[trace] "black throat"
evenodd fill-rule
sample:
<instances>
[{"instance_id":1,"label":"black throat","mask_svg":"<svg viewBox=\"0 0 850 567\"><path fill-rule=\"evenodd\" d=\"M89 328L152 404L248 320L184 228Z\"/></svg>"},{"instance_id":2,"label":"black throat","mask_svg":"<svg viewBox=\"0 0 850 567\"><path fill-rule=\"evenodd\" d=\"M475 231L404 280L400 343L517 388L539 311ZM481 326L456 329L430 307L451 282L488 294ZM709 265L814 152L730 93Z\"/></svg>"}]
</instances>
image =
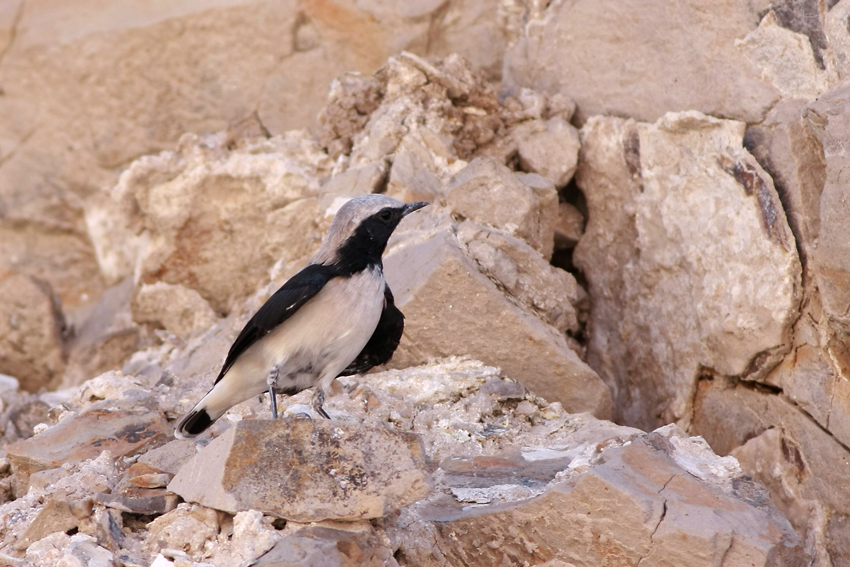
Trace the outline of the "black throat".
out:
<instances>
[{"instance_id":1,"label":"black throat","mask_svg":"<svg viewBox=\"0 0 850 567\"><path fill-rule=\"evenodd\" d=\"M338 250L334 265L343 276L349 276L371 267L377 267L382 269L382 257L390 235L395 227L387 225L374 218L368 218L360 224L354 232Z\"/></svg>"}]
</instances>

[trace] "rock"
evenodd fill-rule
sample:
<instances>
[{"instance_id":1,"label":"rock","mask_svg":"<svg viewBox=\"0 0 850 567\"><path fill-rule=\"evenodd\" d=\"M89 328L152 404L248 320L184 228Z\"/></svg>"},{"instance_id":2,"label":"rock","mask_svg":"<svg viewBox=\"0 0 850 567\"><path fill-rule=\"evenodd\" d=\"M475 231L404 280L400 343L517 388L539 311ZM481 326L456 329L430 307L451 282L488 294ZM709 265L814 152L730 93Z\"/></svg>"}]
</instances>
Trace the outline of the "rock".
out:
<instances>
[{"instance_id":1,"label":"rock","mask_svg":"<svg viewBox=\"0 0 850 567\"><path fill-rule=\"evenodd\" d=\"M160 447L154 448L149 450L139 457L138 462L160 471L173 475L175 475L183 464L197 452L195 442L191 440L173 440Z\"/></svg>"},{"instance_id":2,"label":"rock","mask_svg":"<svg viewBox=\"0 0 850 567\"><path fill-rule=\"evenodd\" d=\"M554 117L545 122L530 122L530 127L520 138L518 142L518 153L520 167L525 171L537 173L548 179L557 187L564 187L571 179L576 169L580 144L578 131L564 119L560 117Z\"/></svg>"},{"instance_id":3,"label":"rock","mask_svg":"<svg viewBox=\"0 0 850 567\"><path fill-rule=\"evenodd\" d=\"M318 525L303 528L281 540L255 563L253 567L346 567L355 565L369 567L398 566L391 549L386 546L372 528L368 526L361 530L344 529L325 527Z\"/></svg>"},{"instance_id":4,"label":"rock","mask_svg":"<svg viewBox=\"0 0 850 567\"><path fill-rule=\"evenodd\" d=\"M525 240L547 258L551 256L554 240L554 224L557 214L557 194L553 188L545 189L530 188L516 178L513 172L489 158L478 158L452 178L448 187L446 200L453 213L476 222L498 228Z\"/></svg>"},{"instance_id":5,"label":"rock","mask_svg":"<svg viewBox=\"0 0 850 567\"><path fill-rule=\"evenodd\" d=\"M152 284L142 285L139 289L133 301L133 318L138 323L148 323L163 327L167 330L183 338L195 330L208 328L218 321L218 316L196 290L187 288L181 285L172 285L162 282L157 282Z\"/></svg>"},{"instance_id":6,"label":"rock","mask_svg":"<svg viewBox=\"0 0 850 567\"><path fill-rule=\"evenodd\" d=\"M337 198L349 199L364 194L379 193L386 182L388 171L388 164L383 160L351 168L329 179L322 187L322 196L319 206L320 211L328 209Z\"/></svg>"},{"instance_id":7,"label":"rock","mask_svg":"<svg viewBox=\"0 0 850 567\"><path fill-rule=\"evenodd\" d=\"M686 426L698 375L715 374L762 380L790 348L791 325L796 318L800 292L800 265L794 241L769 177L741 145L745 125L691 112L667 115L653 125L610 118L594 118L582 129L583 145L577 181L587 200L589 216L585 232L572 258L588 279L592 309L587 361L613 389L619 420L645 429L680 419Z\"/></svg>"},{"instance_id":8,"label":"rock","mask_svg":"<svg viewBox=\"0 0 850 567\"><path fill-rule=\"evenodd\" d=\"M226 312L229 299L251 294L276 262L298 259L319 244L320 236L313 224L313 237L303 221L313 223L317 215L316 201L294 204L318 192L318 179L327 174L329 160L312 140L302 133L292 132L283 137L254 140L231 149L223 133L202 139L187 134L177 152L167 152L136 161L123 175L109 196L92 203L87 212L87 221L103 270L114 279L134 272L138 286L159 281L195 290L218 312ZM299 238L293 238L291 230L298 230Z\"/></svg>"},{"instance_id":9,"label":"rock","mask_svg":"<svg viewBox=\"0 0 850 567\"><path fill-rule=\"evenodd\" d=\"M347 520L376 518L416 501L426 493L421 446L417 437L385 429L331 421L312 421L295 418L282 421L249 420L237 423L182 467L168 488L187 500L232 513L252 509L295 521L305 522L335 519ZM288 487L283 493L280 486Z\"/></svg>"},{"instance_id":10,"label":"rock","mask_svg":"<svg viewBox=\"0 0 850 567\"><path fill-rule=\"evenodd\" d=\"M98 493L94 495L94 502L101 505L126 513L146 515L160 515L168 513L177 507L179 500L178 496L172 492L159 488L134 488L123 490L120 494Z\"/></svg>"},{"instance_id":11,"label":"rock","mask_svg":"<svg viewBox=\"0 0 850 567\"><path fill-rule=\"evenodd\" d=\"M562 201L559 205L557 221L554 228L555 244L555 249L573 248L580 239L584 232L585 222L585 216L573 205Z\"/></svg>"},{"instance_id":12,"label":"rock","mask_svg":"<svg viewBox=\"0 0 850 567\"><path fill-rule=\"evenodd\" d=\"M839 523L850 514L848 493L850 485L850 452L790 402L781 397L761 392L744 384L736 386L718 380L700 381L694 406L693 431L704 436L718 454L732 453L738 458L744 471L769 488L772 500L801 534L808 538L819 537L824 545L844 545L845 537L827 538L824 513Z\"/></svg>"},{"instance_id":13,"label":"rock","mask_svg":"<svg viewBox=\"0 0 850 567\"><path fill-rule=\"evenodd\" d=\"M62 335L64 324L59 303L47 285L21 274L9 274L3 277L0 271L0 294L5 299L0 306L0 372L16 377L24 390L34 392L61 377L65 364Z\"/></svg>"},{"instance_id":14,"label":"rock","mask_svg":"<svg viewBox=\"0 0 850 567\"><path fill-rule=\"evenodd\" d=\"M182 551L194 557L198 557L205 549L205 545L209 540L214 540L219 532L220 525L217 513L210 508L182 503L174 510L158 517L149 526L149 532L143 545L148 553L156 553L164 549L174 549Z\"/></svg>"},{"instance_id":15,"label":"rock","mask_svg":"<svg viewBox=\"0 0 850 567\"><path fill-rule=\"evenodd\" d=\"M68 362L59 388L75 387L93 376L119 368L132 353L141 348L147 346L147 337L133 321L130 306L135 286L131 276L127 276L120 282L104 290L96 304L75 310L66 317L68 327L73 330L66 342Z\"/></svg>"},{"instance_id":16,"label":"rock","mask_svg":"<svg viewBox=\"0 0 850 567\"><path fill-rule=\"evenodd\" d=\"M436 167L426 165L418 154L425 153L426 163L431 158L427 151L416 153L406 149L396 152L390 172L387 190L387 194L406 202L428 201L430 202L445 195L445 185L435 171Z\"/></svg>"},{"instance_id":17,"label":"rock","mask_svg":"<svg viewBox=\"0 0 850 567\"><path fill-rule=\"evenodd\" d=\"M116 458L138 453L146 448L162 444L172 432L160 413L143 410L93 409L71 418L66 419L37 436L8 445L6 450L19 485L25 490L30 474L70 463L78 463L97 456L107 450Z\"/></svg>"},{"instance_id":18,"label":"rock","mask_svg":"<svg viewBox=\"0 0 850 567\"><path fill-rule=\"evenodd\" d=\"M454 236L441 230L429 238L392 249L384 258L385 276L406 319L405 333L391 363L396 368L422 363L435 356L466 355L498 367L537 394L561 403L570 412L588 411L603 418L611 414L610 393L600 379L568 346L563 336L526 310L506 300L503 294L487 277L480 273ZM482 320L482 314L487 314L486 325Z\"/></svg>"},{"instance_id":19,"label":"rock","mask_svg":"<svg viewBox=\"0 0 850 567\"><path fill-rule=\"evenodd\" d=\"M114 556L110 551L98 546L94 538L86 534L76 534L70 537L64 533L59 532L50 535L32 545L27 549L26 558L28 564L37 567L69 566L104 567L112 567Z\"/></svg>"},{"instance_id":20,"label":"rock","mask_svg":"<svg viewBox=\"0 0 850 567\"><path fill-rule=\"evenodd\" d=\"M688 438L679 430L668 427L651 434L631 433L622 428L620 434L570 451L539 447L518 457L481 458L463 475L463 462L450 462L455 472L442 477L451 486L465 476L467 482L479 487L473 501L471 488L450 490L455 498L440 495L418 504L386 529L407 563L420 565L445 564L488 565L552 562L576 565L598 565L615 559L627 565L647 560L654 564L716 565L741 565L792 565L804 558L802 544L784 517L770 504L765 490L743 476L734 459L716 457L701 439ZM428 537L429 528L421 520L434 522ZM443 560L435 563L431 553Z\"/></svg>"},{"instance_id":21,"label":"rock","mask_svg":"<svg viewBox=\"0 0 850 567\"><path fill-rule=\"evenodd\" d=\"M74 516L67 500L51 499L41 510L27 529L22 538L15 546L17 550L26 550L29 545L55 532L67 532L78 526L79 519Z\"/></svg>"},{"instance_id":22,"label":"rock","mask_svg":"<svg viewBox=\"0 0 850 567\"><path fill-rule=\"evenodd\" d=\"M815 218L817 231L806 244L812 259L811 270L816 280L825 314L830 321L830 325L845 334L850 330L850 319L847 315L847 308L850 303L850 292L846 289L850 281L850 263L846 256L850 249L845 237L850 215L850 206L847 202L842 174L848 160L844 155L843 145L850 130L850 120L842 115L850 101L850 87L839 87L827 93L808 106L806 113L807 126L821 146L823 158L823 185L811 183L799 186L800 193L794 199L819 207L809 206L801 209L800 213ZM820 165L820 161L815 159L814 163Z\"/></svg>"},{"instance_id":23,"label":"rock","mask_svg":"<svg viewBox=\"0 0 850 567\"><path fill-rule=\"evenodd\" d=\"M463 222L457 228L458 239L466 246L470 256L478 263L480 271L489 277L512 298L524 304L544 321L550 324L560 332L577 332L579 328L575 307L583 293L572 274L550 265L542 256L523 241L500 232L468 222Z\"/></svg>"},{"instance_id":24,"label":"rock","mask_svg":"<svg viewBox=\"0 0 850 567\"><path fill-rule=\"evenodd\" d=\"M620 4L616 10L602 9L591 0L527 10L519 39L506 53L502 93L512 95L523 87L550 93L561 93L577 101L580 124L595 115L625 116L652 122L671 111L697 110L707 114L758 123L783 93L764 69L775 69L773 62L756 56L754 38L740 46L737 41L755 29L760 18L759 7L744 4L720 5L704 0L691 0L671 8L659 3ZM808 71L810 67L787 69L785 76ZM561 42L564 37L572 38L568 43ZM663 48L658 42L663 35Z\"/></svg>"}]
</instances>

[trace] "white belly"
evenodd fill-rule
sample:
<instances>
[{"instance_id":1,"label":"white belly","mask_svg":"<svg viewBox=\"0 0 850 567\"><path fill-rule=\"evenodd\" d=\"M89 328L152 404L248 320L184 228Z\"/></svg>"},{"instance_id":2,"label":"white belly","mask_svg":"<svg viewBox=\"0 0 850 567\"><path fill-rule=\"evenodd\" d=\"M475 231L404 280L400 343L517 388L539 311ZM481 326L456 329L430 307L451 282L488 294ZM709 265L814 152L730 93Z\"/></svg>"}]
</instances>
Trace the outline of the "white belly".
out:
<instances>
[{"instance_id":1,"label":"white belly","mask_svg":"<svg viewBox=\"0 0 850 567\"><path fill-rule=\"evenodd\" d=\"M284 388L295 385L304 388L320 384L326 388L341 371L362 351L378 324L384 305L384 279L379 267L353 275L349 278L334 278L313 298L303 305L295 314L248 349L239 357L223 380L234 379L252 391L249 396L266 391L266 375L275 365L280 371L279 387Z\"/></svg>"}]
</instances>

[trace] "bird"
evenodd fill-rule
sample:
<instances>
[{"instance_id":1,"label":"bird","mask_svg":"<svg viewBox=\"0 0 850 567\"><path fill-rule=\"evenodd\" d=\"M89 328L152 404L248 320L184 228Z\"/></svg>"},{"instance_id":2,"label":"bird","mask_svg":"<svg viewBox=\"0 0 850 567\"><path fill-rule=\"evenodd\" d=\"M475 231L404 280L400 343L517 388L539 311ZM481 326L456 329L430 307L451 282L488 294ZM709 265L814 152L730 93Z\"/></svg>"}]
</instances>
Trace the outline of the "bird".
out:
<instances>
[{"instance_id":1,"label":"bird","mask_svg":"<svg viewBox=\"0 0 850 567\"><path fill-rule=\"evenodd\" d=\"M363 373L390 360L400 341L404 326L404 316L396 306L393 295L384 278L382 257L390 237L402 218L430 204L426 202L405 203L381 194L367 194L350 199L338 210L318 251L306 266L280 287L259 309L246 324L233 343L212 388L177 425L174 436L181 439L194 437L203 432L231 407L268 391L273 419L278 418L276 393L292 395L305 389L314 388L311 406L320 417L329 418L322 406L328 388L337 377Z\"/></svg>"}]
</instances>

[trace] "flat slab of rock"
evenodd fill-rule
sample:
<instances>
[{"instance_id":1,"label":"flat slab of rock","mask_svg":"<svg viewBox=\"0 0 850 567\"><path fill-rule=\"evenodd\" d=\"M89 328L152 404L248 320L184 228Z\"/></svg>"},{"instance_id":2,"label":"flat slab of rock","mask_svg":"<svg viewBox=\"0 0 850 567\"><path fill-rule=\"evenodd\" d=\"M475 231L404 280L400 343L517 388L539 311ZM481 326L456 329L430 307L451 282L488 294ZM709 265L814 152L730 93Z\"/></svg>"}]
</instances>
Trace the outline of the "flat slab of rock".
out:
<instances>
[{"instance_id":1,"label":"flat slab of rock","mask_svg":"<svg viewBox=\"0 0 850 567\"><path fill-rule=\"evenodd\" d=\"M259 510L267 514L299 522L311 522L329 519L346 520L377 518L414 502L426 495L423 449L417 435L348 422L294 418L274 421L262 420L247 420L239 422L213 441L183 466L167 488L187 500L230 513L247 510Z\"/></svg>"},{"instance_id":2,"label":"flat slab of rock","mask_svg":"<svg viewBox=\"0 0 850 567\"><path fill-rule=\"evenodd\" d=\"M6 449L13 471L21 486L25 486L31 474L38 471L59 467L67 463L77 463L96 457L106 450L110 451L115 458L139 453L145 448L162 444L171 434L171 428L159 413L143 409L125 410L92 409L70 419L65 420L36 436L9 445Z\"/></svg>"}]
</instances>

